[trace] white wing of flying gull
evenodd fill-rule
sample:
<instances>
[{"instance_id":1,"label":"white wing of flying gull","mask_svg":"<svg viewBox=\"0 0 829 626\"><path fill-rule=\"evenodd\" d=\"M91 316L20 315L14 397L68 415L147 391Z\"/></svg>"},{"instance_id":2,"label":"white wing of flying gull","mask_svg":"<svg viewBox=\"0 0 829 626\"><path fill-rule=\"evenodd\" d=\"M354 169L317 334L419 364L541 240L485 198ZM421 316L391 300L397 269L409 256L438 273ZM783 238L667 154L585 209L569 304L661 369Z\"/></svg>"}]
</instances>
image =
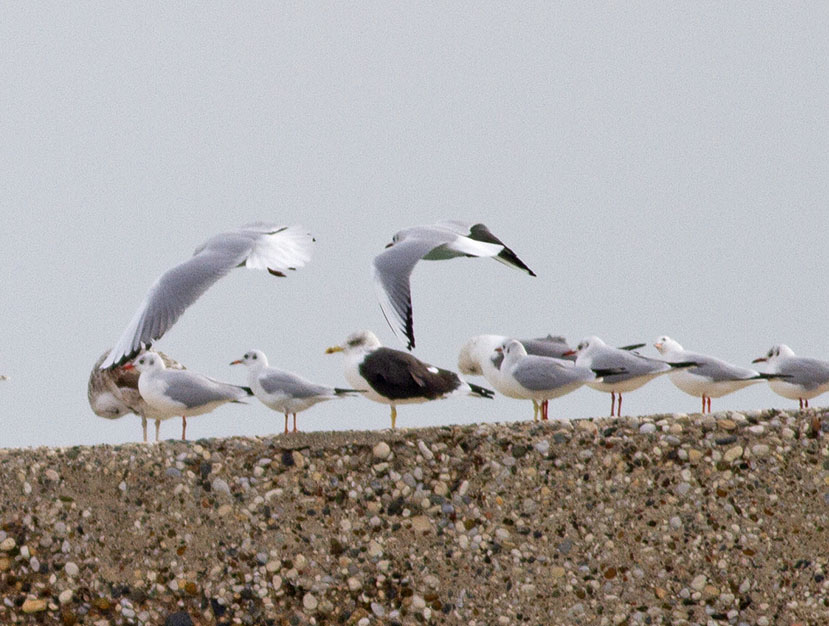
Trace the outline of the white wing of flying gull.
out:
<instances>
[{"instance_id":1,"label":"white wing of flying gull","mask_svg":"<svg viewBox=\"0 0 829 626\"><path fill-rule=\"evenodd\" d=\"M409 350L415 346L410 288L410 275L419 260L445 260L461 256L468 257L491 257L500 262L535 275L526 265L483 224L468 224L452 221L426 226L418 226L399 231L384 251L375 257L372 267L374 280L380 306L386 319L393 331Z\"/></svg>"},{"instance_id":2,"label":"white wing of flying gull","mask_svg":"<svg viewBox=\"0 0 829 626\"><path fill-rule=\"evenodd\" d=\"M107 358L101 365L102 369L122 364L153 344L176 322L183 312L201 296L208 288L234 268L244 266L253 269L263 269L276 276L285 276L285 272L304 266L310 258L313 237L298 226L282 226L260 222L243 226L237 230L216 235L200 246L191 258L162 274L154 283Z\"/></svg>"}]
</instances>

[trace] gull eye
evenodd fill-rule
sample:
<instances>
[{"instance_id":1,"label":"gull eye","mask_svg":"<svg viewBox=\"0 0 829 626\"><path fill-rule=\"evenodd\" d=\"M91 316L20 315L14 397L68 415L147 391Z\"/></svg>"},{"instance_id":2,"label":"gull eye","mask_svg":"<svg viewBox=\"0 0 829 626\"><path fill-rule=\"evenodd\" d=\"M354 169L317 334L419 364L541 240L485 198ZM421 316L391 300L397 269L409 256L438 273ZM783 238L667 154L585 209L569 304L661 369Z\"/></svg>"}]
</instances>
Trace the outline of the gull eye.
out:
<instances>
[{"instance_id":1,"label":"gull eye","mask_svg":"<svg viewBox=\"0 0 829 626\"><path fill-rule=\"evenodd\" d=\"M257 355L255 354L253 354L252 357L253 360L256 360L257 359Z\"/></svg>"}]
</instances>

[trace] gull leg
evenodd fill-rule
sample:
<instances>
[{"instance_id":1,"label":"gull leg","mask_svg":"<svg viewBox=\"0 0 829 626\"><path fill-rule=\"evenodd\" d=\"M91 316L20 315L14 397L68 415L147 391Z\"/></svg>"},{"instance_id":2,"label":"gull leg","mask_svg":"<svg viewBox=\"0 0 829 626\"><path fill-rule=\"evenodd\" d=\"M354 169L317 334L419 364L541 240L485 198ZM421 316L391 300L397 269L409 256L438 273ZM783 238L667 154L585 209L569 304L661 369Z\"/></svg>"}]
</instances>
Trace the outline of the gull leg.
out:
<instances>
[{"instance_id":1,"label":"gull leg","mask_svg":"<svg viewBox=\"0 0 829 626\"><path fill-rule=\"evenodd\" d=\"M621 417L622 403L622 395L621 391L618 395L617 417Z\"/></svg>"},{"instance_id":2,"label":"gull leg","mask_svg":"<svg viewBox=\"0 0 829 626\"><path fill-rule=\"evenodd\" d=\"M182 416L182 441L186 441L186 416Z\"/></svg>"},{"instance_id":3,"label":"gull leg","mask_svg":"<svg viewBox=\"0 0 829 626\"><path fill-rule=\"evenodd\" d=\"M804 401L805 408L809 409L809 401L807 397Z\"/></svg>"},{"instance_id":4,"label":"gull leg","mask_svg":"<svg viewBox=\"0 0 829 626\"><path fill-rule=\"evenodd\" d=\"M284 415L285 422L284 423L284 434L288 434L289 431L288 426L289 414L286 412Z\"/></svg>"},{"instance_id":5,"label":"gull leg","mask_svg":"<svg viewBox=\"0 0 829 626\"><path fill-rule=\"evenodd\" d=\"M545 399L542 403L541 406L542 418L541 416L542 421L548 421L548 400Z\"/></svg>"},{"instance_id":6,"label":"gull leg","mask_svg":"<svg viewBox=\"0 0 829 626\"><path fill-rule=\"evenodd\" d=\"M709 397L707 398L708 412L710 413L712 409L711 408L711 398Z\"/></svg>"},{"instance_id":7,"label":"gull leg","mask_svg":"<svg viewBox=\"0 0 829 626\"><path fill-rule=\"evenodd\" d=\"M296 413L293 413L293 432L299 432L297 431L296 420Z\"/></svg>"},{"instance_id":8,"label":"gull leg","mask_svg":"<svg viewBox=\"0 0 829 626\"><path fill-rule=\"evenodd\" d=\"M533 399L532 401L533 405L533 422L537 422L538 421L538 417L539 407L538 403Z\"/></svg>"},{"instance_id":9,"label":"gull leg","mask_svg":"<svg viewBox=\"0 0 829 626\"><path fill-rule=\"evenodd\" d=\"M610 416L614 418L615 402L615 392L611 391L611 412Z\"/></svg>"},{"instance_id":10,"label":"gull leg","mask_svg":"<svg viewBox=\"0 0 829 626\"><path fill-rule=\"evenodd\" d=\"M701 407L701 412L703 415L706 411L706 398L704 394L701 397L701 403L702 409Z\"/></svg>"},{"instance_id":11,"label":"gull leg","mask_svg":"<svg viewBox=\"0 0 829 626\"><path fill-rule=\"evenodd\" d=\"M155 421L155 440L157 443L160 439L160 428L161 420L157 419Z\"/></svg>"},{"instance_id":12,"label":"gull leg","mask_svg":"<svg viewBox=\"0 0 829 626\"><path fill-rule=\"evenodd\" d=\"M396 429L396 420L397 414L395 405L391 405L391 425L392 429Z\"/></svg>"},{"instance_id":13,"label":"gull leg","mask_svg":"<svg viewBox=\"0 0 829 626\"><path fill-rule=\"evenodd\" d=\"M143 434L143 442L147 444L147 420L145 416L141 415L142 428Z\"/></svg>"}]
</instances>

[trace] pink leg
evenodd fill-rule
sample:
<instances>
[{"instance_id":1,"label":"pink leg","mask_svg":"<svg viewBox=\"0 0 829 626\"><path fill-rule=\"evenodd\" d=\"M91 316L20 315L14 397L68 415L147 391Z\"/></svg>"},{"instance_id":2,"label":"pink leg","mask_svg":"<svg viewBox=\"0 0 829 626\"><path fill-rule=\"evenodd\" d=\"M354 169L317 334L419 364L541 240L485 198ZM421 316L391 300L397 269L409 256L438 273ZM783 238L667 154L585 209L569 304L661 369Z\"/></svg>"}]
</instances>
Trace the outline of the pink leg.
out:
<instances>
[{"instance_id":1,"label":"pink leg","mask_svg":"<svg viewBox=\"0 0 829 626\"><path fill-rule=\"evenodd\" d=\"M289 433L288 424L289 415L290 414L286 413L285 414L284 432L285 434Z\"/></svg>"},{"instance_id":2,"label":"pink leg","mask_svg":"<svg viewBox=\"0 0 829 626\"><path fill-rule=\"evenodd\" d=\"M296 413L294 413L293 416L293 432L297 432L296 419Z\"/></svg>"},{"instance_id":3,"label":"pink leg","mask_svg":"<svg viewBox=\"0 0 829 626\"><path fill-rule=\"evenodd\" d=\"M611 392L611 412L610 416L614 418L615 404L615 392Z\"/></svg>"},{"instance_id":4,"label":"pink leg","mask_svg":"<svg viewBox=\"0 0 829 626\"><path fill-rule=\"evenodd\" d=\"M622 403L622 395L621 391L618 395L617 417L621 417Z\"/></svg>"},{"instance_id":5,"label":"pink leg","mask_svg":"<svg viewBox=\"0 0 829 626\"><path fill-rule=\"evenodd\" d=\"M182 441L186 441L186 416L182 416Z\"/></svg>"}]
</instances>

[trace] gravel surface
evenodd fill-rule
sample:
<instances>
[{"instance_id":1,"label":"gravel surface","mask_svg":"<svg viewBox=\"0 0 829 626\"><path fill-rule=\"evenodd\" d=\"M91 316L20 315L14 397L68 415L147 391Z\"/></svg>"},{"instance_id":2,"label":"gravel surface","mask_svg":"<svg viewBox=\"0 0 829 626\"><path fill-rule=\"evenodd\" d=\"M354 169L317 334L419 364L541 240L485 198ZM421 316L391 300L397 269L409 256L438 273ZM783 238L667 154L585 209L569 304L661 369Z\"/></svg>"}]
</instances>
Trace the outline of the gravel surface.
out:
<instances>
[{"instance_id":1,"label":"gravel surface","mask_svg":"<svg viewBox=\"0 0 829 626\"><path fill-rule=\"evenodd\" d=\"M685 624L829 624L829 445L804 414L768 411L533 423L490 424L395 431L304 433L253 439L242 438L53 449L0 450L0 623L201 625L214 624Z\"/></svg>"}]
</instances>

